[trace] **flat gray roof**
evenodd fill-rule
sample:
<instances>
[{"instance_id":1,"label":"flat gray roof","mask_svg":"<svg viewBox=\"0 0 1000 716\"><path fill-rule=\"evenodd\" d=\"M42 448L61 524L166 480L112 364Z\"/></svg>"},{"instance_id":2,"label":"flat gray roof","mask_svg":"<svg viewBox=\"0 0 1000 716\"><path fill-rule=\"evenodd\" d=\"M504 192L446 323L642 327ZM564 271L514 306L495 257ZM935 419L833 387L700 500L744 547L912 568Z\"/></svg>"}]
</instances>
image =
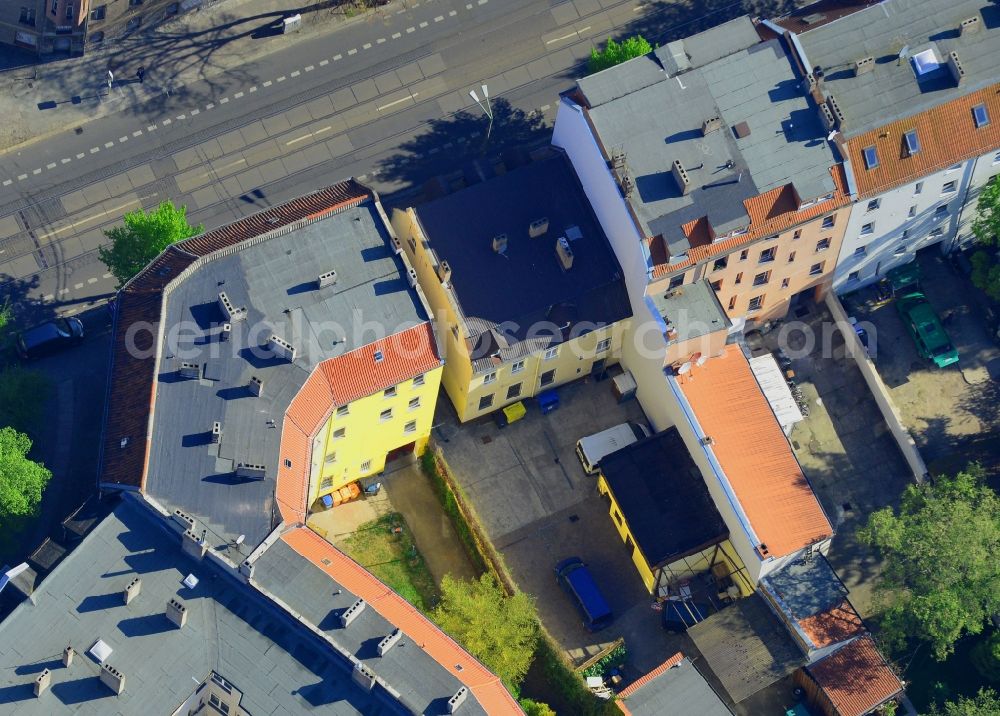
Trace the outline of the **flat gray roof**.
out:
<instances>
[{"instance_id":1,"label":"flat gray roof","mask_svg":"<svg viewBox=\"0 0 1000 716\"><path fill-rule=\"evenodd\" d=\"M588 111L601 141L610 153L623 150L635 187L629 199L648 237L663 234L672 257L680 256L689 246L679 227L686 223L706 216L719 236L749 225L750 220L743 201L792 182L803 201L831 193L835 188L829 169L837 162L811 99L804 94L791 61L779 40L771 40L728 54L701 67L680 72L598 106ZM691 180L690 193L682 194L669 168L679 159ZM722 119L722 127L703 136L701 123L716 116ZM749 132L737 137L736 127L744 123ZM645 74L645 60L633 66ZM624 72L639 60L620 65Z\"/></svg>"},{"instance_id":2,"label":"flat gray roof","mask_svg":"<svg viewBox=\"0 0 1000 716\"><path fill-rule=\"evenodd\" d=\"M700 337L731 327L731 322L722 307L714 290L706 278L697 282L655 294L651 297L658 312L677 332L676 341L682 341Z\"/></svg>"},{"instance_id":3,"label":"flat gray roof","mask_svg":"<svg viewBox=\"0 0 1000 716\"><path fill-rule=\"evenodd\" d=\"M799 38L811 67L820 66L824 72L824 93L835 97L846 118L842 131L846 137L855 136L973 92L998 81L1000 69L996 59L1000 53L1000 6L985 0L885 0L880 3L802 33ZM945 65L918 80L911 57L926 50L932 50L942 64L952 50L956 50L966 73L965 83L957 87ZM959 31L960 22L970 17L981 17L980 31L961 37ZM874 69L857 77L853 70L854 61L869 56L875 58ZM900 61L899 54L905 47L909 56Z\"/></svg>"},{"instance_id":4,"label":"flat gray roof","mask_svg":"<svg viewBox=\"0 0 1000 716\"><path fill-rule=\"evenodd\" d=\"M162 519L126 498L40 585L29 600L22 602L0 625L0 666L6 676L0 699L5 714L51 716L62 714L88 715L170 713L184 702L213 669L243 692L241 706L254 716L313 713L343 716L408 713L377 685L371 694L353 685L347 660L254 589L231 578L208 561L196 562L181 551L178 536ZM117 696L99 681L99 663L86 653L99 638L113 650L106 661L125 675L124 692ZM176 628L165 616L166 602L173 597L183 602L189 615L184 628ZM35 678L47 667L51 672L51 687L36 699L31 692ZM141 592L126 606L121 593L133 577L141 578ZM78 652L69 669L62 666L61 653L68 644ZM200 580L192 590L180 583L190 573Z\"/></svg>"},{"instance_id":5,"label":"flat gray roof","mask_svg":"<svg viewBox=\"0 0 1000 716\"><path fill-rule=\"evenodd\" d=\"M632 716L661 716L674 713L697 714L701 716L732 716L732 712L715 692L689 659L686 657L678 663L628 695L624 702Z\"/></svg>"},{"instance_id":6,"label":"flat gray roof","mask_svg":"<svg viewBox=\"0 0 1000 716\"><path fill-rule=\"evenodd\" d=\"M401 259L391 249L390 238L373 201L368 201L283 235L251 245L203 264L176 284L166 298L163 318L165 329L154 405L145 491L170 510L179 509L199 519L212 534L211 540L229 541L242 534L252 549L279 521L273 498L282 420L287 407L317 363L428 319L418 297L406 280ZM224 291L236 307L247 306L248 319L233 323L229 340L220 341L220 328L225 319L218 305L218 294ZM297 348L294 362L275 357L262 346L272 332ZM247 480L234 476L236 463L265 465L265 480ZM181 361L200 365L200 379L182 379L177 372ZM335 285L316 289L317 275L333 269L338 273ZM252 375L264 381L262 396L254 398L247 387ZM223 433L217 445L211 441L212 425L220 421ZM357 330L364 323L384 332L381 336Z\"/></svg>"}]
</instances>

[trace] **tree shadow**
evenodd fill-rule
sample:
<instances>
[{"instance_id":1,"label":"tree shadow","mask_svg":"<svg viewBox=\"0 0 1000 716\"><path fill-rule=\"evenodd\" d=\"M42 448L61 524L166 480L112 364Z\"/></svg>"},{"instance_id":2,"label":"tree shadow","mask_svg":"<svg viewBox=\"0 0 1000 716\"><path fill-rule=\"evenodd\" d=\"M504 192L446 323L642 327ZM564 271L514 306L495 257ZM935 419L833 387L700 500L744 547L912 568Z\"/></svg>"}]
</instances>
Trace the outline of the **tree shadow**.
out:
<instances>
[{"instance_id":1,"label":"tree shadow","mask_svg":"<svg viewBox=\"0 0 1000 716\"><path fill-rule=\"evenodd\" d=\"M752 17L773 18L793 11L796 7L794 0L744 0L737 2L730 0L688 0L684 2L673 0L654 0L645 3L641 16L624 26L616 36L620 39L639 34L653 46L685 38L746 14Z\"/></svg>"}]
</instances>

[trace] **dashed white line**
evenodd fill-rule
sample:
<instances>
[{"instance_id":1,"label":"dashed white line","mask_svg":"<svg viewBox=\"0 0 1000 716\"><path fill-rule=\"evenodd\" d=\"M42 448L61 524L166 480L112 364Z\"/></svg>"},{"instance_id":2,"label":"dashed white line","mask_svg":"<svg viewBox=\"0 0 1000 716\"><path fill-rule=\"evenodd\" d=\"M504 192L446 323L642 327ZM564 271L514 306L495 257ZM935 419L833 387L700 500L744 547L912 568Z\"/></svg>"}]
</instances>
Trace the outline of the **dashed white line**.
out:
<instances>
[{"instance_id":1,"label":"dashed white line","mask_svg":"<svg viewBox=\"0 0 1000 716\"><path fill-rule=\"evenodd\" d=\"M132 136L134 137L138 137L142 135L142 130L136 130L132 132Z\"/></svg>"},{"instance_id":2,"label":"dashed white line","mask_svg":"<svg viewBox=\"0 0 1000 716\"><path fill-rule=\"evenodd\" d=\"M369 43L365 43L364 45L363 43L362 49L367 50L371 48L373 44Z\"/></svg>"},{"instance_id":3,"label":"dashed white line","mask_svg":"<svg viewBox=\"0 0 1000 716\"><path fill-rule=\"evenodd\" d=\"M26 174L22 174L17 176L18 181L22 181L27 179L28 175Z\"/></svg>"},{"instance_id":4,"label":"dashed white line","mask_svg":"<svg viewBox=\"0 0 1000 716\"><path fill-rule=\"evenodd\" d=\"M320 67L321 66L326 66L328 63L329 65L329 60L325 59L324 59L319 62Z\"/></svg>"},{"instance_id":5,"label":"dashed white line","mask_svg":"<svg viewBox=\"0 0 1000 716\"><path fill-rule=\"evenodd\" d=\"M81 153L76 154L76 159L82 159L85 157L85 153L81 152Z\"/></svg>"},{"instance_id":6,"label":"dashed white line","mask_svg":"<svg viewBox=\"0 0 1000 716\"><path fill-rule=\"evenodd\" d=\"M98 147L94 147L89 150L91 154L95 154L99 152L100 150L100 148Z\"/></svg>"},{"instance_id":7,"label":"dashed white line","mask_svg":"<svg viewBox=\"0 0 1000 716\"><path fill-rule=\"evenodd\" d=\"M453 17L457 16L457 11L453 10L448 12L449 17Z\"/></svg>"},{"instance_id":8,"label":"dashed white line","mask_svg":"<svg viewBox=\"0 0 1000 716\"><path fill-rule=\"evenodd\" d=\"M240 91L240 92L235 93L234 98L237 99L241 98L244 96L244 92ZM294 72L293 75L294 77Z\"/></svg>"},{"instance_id":9,"label":"dashed white line","mask_svg":"<svg viewBox=\"0 0 1000 716\"><path fill-rule=\"evenodd\" d=\"M391 37L393 39L398 39L402 37L401 33L397 32L398 33L393 33Z\"/></svg>"},{"instance_id":10,"label":"dashed white line","mask_svg":"<svg viewBox=\"0 0 1000 716\"><path fill-rule=\"evenodd\" d=\"M127 136L121 136L118 141L121 143L128 141L129 137Z\"/></svg>"},{"instance_id":11,"label":"dashed white line","mask_svg":"<svg viewBox=\"0 0 1000 716\"><path fill-rule=\"evenodd\" d=\"M326 131L332 130L332 126L327 126L320 129L312 134L317 135Z\"/></svg>"},{"instance_id":12,"label":"dashed white line","mask_svg":"<svg viewBox=\"0 0 1000 716\"><path fill-rule=\"evenodd\" d=\"M258 88L255 86L251 86L248 90L249 93L253 93L257 91Z\"/></svg>"},{"instance_id":13,"label":"dashed white line","mask_svg":"<svg viewBox=\"0 0 1000 716\"><path fill-rule=\"evenodd\" d=\"M67 164L71 162L73 160L70 158L62 158L61 161L62 164Z\"/></svg>"},{"instance_id":14,"label":"dashed white line","mask_svg":"<svg viewBox=\"0 0 1000 716\"><path fill-rule=\"evenodd\" d=\"M203 178L234 167L246 162L246 158L242 158L218 168L213 168L211 171L203 173L198 178Z\"/></svg>"},{"instance_id":15,"label":"dashed white line","mask_svg":"<svg viewBox=\"0 0 1000 716\"><path fill-rule=\"evenodd\" d=\"M98 282L98 279L92 277L87 279L87 283L90 284L94 284Z\"/></svg>"},{"instance_id":16,"label":"dashed white line","mask_svg":"<svg viewBox=\"0 0 1000 716\"><path fill-rule=\"evenodd\" d=\"M288 78L285 76L278 76L280 77L276 78L276 82L280 82L279 83L284 81Z\"/></svg>"},{"instance_id":17,"label":"dashed white line","mask_svg":"<svg viewBox=\"0 0 1000 716\"><path fill-rule=\"evenodd\" d=\"M111 141L107 142L104 145L105 148L110 148L114 146L114 142L109 142Z\"/></svg>"},{"instance_id":18,"label":"dashed white line","mask_svg":"<svg viewBox=\"0 0 1000 716\"><path fill-rule=\"evenodd\" d=\"M50 301L54 300L55 296L52 294L47 294L43 296L43 301Z\"/></svg>"},{"instance_id":19,"label":"dashed white line","mask_svg":"<svg viewBox=\"0 0 1000 716\"><path fill-rule=\"evenodd\" d=\"M182 121L186 119L186 114L179 114L181 115L177 115L176 120L178 121Z\"/></svg>"},{"instance_id":20,"label":"dashed white line","mask_svg":"<svg viewBox=\"0 0 1000 716\"><path fill-rule=\"evenodd\" d=\"M471 4L466 4L466 8L467 10L471 10L473 9L473 5Z\"/></svg>"},{"instance_id":21,"label":"dashed white line","mask_svg":"<svg viewBox=\"0 0 1000 716\"><path fill-rule=\"evenodd\" d=\"M34 169L32 173L35 175L36 175L40 174L42 170L41 168L36 168L38 169Z\"/></svg>"},{"instance_id":22,"label":"dashed white line","mask_svg":"<svg viewBox=\"0 0 1000 716\"><path fill-rule=\"evenodd\" d=\"M268 80L263 82L263 86L265 87L269 87L273 84L272 81Z\"/></svg>"},{"instance_id":23,"label":"dashed white line","mask_svg":"<svg viewBox=\"0 0 1000 716\"><path fill-rule=\"evenodd\" d=\"M340 54L338 54L333 57L334 62L335 61L338 61L342 59L342 55Z\"/></svg>"},{"instance_id":24,"label":"dashed white line","mask_svg":"<svg viewBox=\"0 0 1000 716\"><path fill-rule=\"evenodd\" d=\"M309 65L303 68L305 72L310 72L314 70L315 69L315 65Z\"/></svg>"},{"instance_id":25,"label":"dashed white line","mask_svg":"<svg viewBox=\"0 0 1000 716\"><path fill-rule=\"evenodd\" d=\"M286 146L290 146L299 142L307 139L313 136L312 132L307 134L285 142Z\"/></svg>"},{"instance_id":26,"label":"dashed white line","mask_svg":"<svg viewBox=\"0 0 1000 716\"><path fill-rule=\"evenodd\" d=\"M384 38L379 38L376 40L376 44L382 44L386 42L386 39Z\"/></svg>"},{"instance_id":27,"label":"dashed white line","mask_svg":"<svg viewBox=\"0 0 1000 716\"><path fill-rule=\"evenodd\" d=\"M66 288L60 288L57 293L60 295L64 295L70 292L70 289Z\"/></svg>"},{"instance_id":28,"label":"dashed white line","mask_svg":"<svg viewBox=\"0 0 1000 716\"><path fill-rule=\"evenodd\" d=\"M540 109L543 113L544 112L549 110L551 106L548 104L541 106Z\"/></svg>"},{"instance_id":29,"label":"dashed white line","mask_svg":"<svg viewBox=\"0 0 1000 716\"><path fill-rule=\"evenodd\" d=\"M74 289L78 290L83 288L84 284L81 282L80 283L76 283L74 286Z\"/></svg>"},{"instance_id":30,"label":"dashed white line","mask_svg":"<svg viewBox=\"0 0 1000 716\"><path fill-rule=\"evenodd\" d=\"M434 23L441 22L444 20L444 17L440 15L434 18Z\"/></svg>"},{"instance_id":31,"label":"dashed white line","mask_svg":"<svg viewBox=\"0 0 1000 716\"><path fill-rule=\"evenodd\" d=\"M165 127L166 126L170 125L173 121L169 118L162 119L162 123Z\"/></svg>"},{"instance_id":32,"label":"dashed white line","mask_svg":"<svg viewBox=\"0 0 1000 716\"><path fill-rule=\"evenodd\" d=\"M109 272L105 272L107 273L102 274L102 278L105 279L109 279L112 277L110 273Z\"/></svg>"},{"instance_id":33,"label":"dashed white line","mask_svg":"<svg viewBox=\"0 0 1000 716\"><path fill-rule=\"evenodd\" d=\"M50 169L54 169L57 165L55 162L51 162L46 165L46 168L52 170Z\"/></svg>"},{"instance_id":34,"label":"dashed white line","mask_svg":"<svg viewBox=\"0 0 1000 716\"><path fill-rule=\"evenodd\" d=\"M201 110L197 108L191 110L190 114L192 115L190 116L195 116L199 115Z\"/></svg>"},{"instance_id":35,"label":"dashed white line","mask_svg":"<svg viewBox=\"0 0 1000 716\"><path fill-rule=\"evenodd\" d=\"M350 56L356 54L357 54L358 50L355 48L350 49L352 50L348 50L347 54Z\"/></svg>"},{"instance_id":36,"label":"dashed white line","mask_svg":"<svg viewBox=\"0 0 1000 716\"><path fill-rule=\"evenodd\" d=\"M420 22L419 25L420 28L425 28L427 27L429 23L425 21L424 22Z\"/></svg>"},{"instance_id":37,"label":"dashed white line","mask_svg":"<svg viewBox=\"0 0 1000 716\"><path fill-rule=\"evenodd\" d=\"M147 131L151 132L156 130L157 128L156 124L147 126Z\"/></svg>"},{"instance_id":38,"label":"dashed white line","mask_svg":"<svg viewBox=\"0 0 1000 716\"><path fill-rule=\"evenodd\" d=\"M411 27L406 28L406 33L412 33L416 31L416 28L411 26Z\"/></svg>"},{"instance_id":39,"label":"dashed white line","mask_svg":"<svg viewBox=\"0 0 1000 716\"><path fill-rule=\"evenodd\" d=\"M3 182L3 186L8 186L12 184L13 183L12 180L8 179Z\"/></svg>"},{"instance_id":40,"label":"dashed white line","mask_svg":"<svg viewBox=\"0 0 1000 716\"><path fill-rule=\"evenodd\" d=\"M480 5L484 5L489 1L487 0L478 0L478 4Z\"/></svg>"},{"instance_id":41,"label":"dashed white line","mask_svg":"<svg viewBox=\"0 0 1000 716\"><path fill-rule=\"evenodd\" d=\"M377 111L382 111L386 109L406 101L410 99L415 99L420 93L412 93L409 97L405 97L400 99L381 106L377 107Z\"/></svg>"},{"instance_id":42,"label":"dashed white line","mask_svg":"<svg viewBox=\"0 0 1000 716\"><path fill-rule=\"evenodd\" d=\"M577 31L572 32L566 35L548 40L544 44L550 44L561 41L576 37L585 31L590 29L590 25Z\"/></svg>"}]
</instances>

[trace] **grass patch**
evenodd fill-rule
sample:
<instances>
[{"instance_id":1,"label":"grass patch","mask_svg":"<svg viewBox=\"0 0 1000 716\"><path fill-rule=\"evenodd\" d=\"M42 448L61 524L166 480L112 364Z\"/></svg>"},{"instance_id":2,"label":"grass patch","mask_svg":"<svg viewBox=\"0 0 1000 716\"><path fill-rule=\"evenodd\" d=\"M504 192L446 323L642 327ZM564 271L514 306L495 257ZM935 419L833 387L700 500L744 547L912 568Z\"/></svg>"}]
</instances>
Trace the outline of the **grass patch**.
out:
<instances>
[{"instance_id":1,"label":"grass patch","mask_svg":"<svg viewBox=\"0 0 1000 716\"><path fill-rule=\"evenodd\" d=\"M347 554L425 614L440 601L437 586L415 544L411 533L402 515L398 513L390 513L365 524L343 542L342 547Z\"/></svg>"},{"instance_id":2,"label":"grass patch","mask_svg":"<svg viewBox=\"0 0 1000 716\"><path fill-rule=\"evenodd\" d=\"M422 471L430 480L443 509L451 522L473 565L481 573L487 571L486 561L480 551L470 528L461 512L456 498L450 487L440 473L436 459L432 450L428 448L420 458Z\"/></svg>"}]
</instances>

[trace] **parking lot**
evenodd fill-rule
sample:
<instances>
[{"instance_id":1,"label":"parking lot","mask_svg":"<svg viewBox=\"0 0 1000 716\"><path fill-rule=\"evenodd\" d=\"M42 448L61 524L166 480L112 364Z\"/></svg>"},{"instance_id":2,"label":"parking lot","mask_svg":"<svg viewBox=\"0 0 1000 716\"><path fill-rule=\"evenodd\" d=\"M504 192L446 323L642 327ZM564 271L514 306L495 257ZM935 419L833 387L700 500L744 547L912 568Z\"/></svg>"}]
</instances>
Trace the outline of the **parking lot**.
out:
<instances>
[{"instance_id":1,"label":"parking lot","mask_svg":"<svg viewBox=\"0 0 1000 716\"><path fill-rule=\"evenodd\" d=\"M877 346L875 362L881 378L889 388L891 397L927 462L931 464L961 450L971 440L995 430L1000 423L1000 398L996 382L1000 377L1000 351L989 337L981 296L965 275L955 270L949 260L934 247L918 254L922 288L939 317L945 319L945 328L959 354L959 363L946 368L938 368L920 356L893 303L870 309L863 304L869 293L860 292L847 298L845 308L860 319L871 321L876 330Z\"/></svg>"},{"instance_id":2,"label":"parking lot","mask_svg":"<svg viewBox=\"0 0 1000 716\"><path fill-rule=\"evenodd\" d=\"M631 666L642 674L660 664L666 656L688 646L687 638L668 634L659 627L658 612L651 610L652 598L641 580L597 490L595 477L585 474L574 451L577 439L626 421L646 421L637 400L617 404L609 380L600 382L586 381L558 388L561 406L549 415L541 415L534 401L527 401L528 416L500 430L492 420L485 419L459 426L443 393L436 417L441 422L434 435L452 473L461 486L488 535L520 588L534 597L543 624L577 664L624 636ZM616 616L612 626L593 634L585 630L572 603L555 581L553 567L559 560L577 555L587 563Z\"/></svg>"}]
</instances>

